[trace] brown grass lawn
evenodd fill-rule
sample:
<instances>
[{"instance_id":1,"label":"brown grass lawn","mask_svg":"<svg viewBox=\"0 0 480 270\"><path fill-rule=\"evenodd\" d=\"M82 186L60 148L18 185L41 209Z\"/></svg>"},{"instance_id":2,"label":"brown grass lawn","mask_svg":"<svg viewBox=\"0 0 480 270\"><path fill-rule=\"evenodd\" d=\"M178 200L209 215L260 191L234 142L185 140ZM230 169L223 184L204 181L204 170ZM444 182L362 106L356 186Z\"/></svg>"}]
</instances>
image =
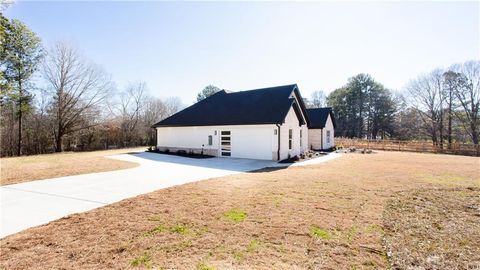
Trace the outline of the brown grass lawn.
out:
<instances>
[{"instance_id":1,"label":"brown grass lawn","mask_svg":"<svg viewBox=\"0 0 480 270\"><path fill-rule=\"evenodd\" d=\"M105 158L104 156L132 152L144 151L147 148L143 147L141 148L134 148L110 150L86 152L71 152L39 155L5 158L0 158L0 185L5 185L57 177L115 170L124 169L139 166L135 163Z\"/></svg>"},{"instance_id":2,"label":"brown grass lawn","mask_svg":"<svg viewBox=\"0 0 480 270\"><path fill-rule=\"evenodd\" d=\"M480 159L475 157L389 152L380 152L372 155L352 154L318 165L240 174L193 183L157 191L84 213L74 215L0 239L0 267L7 269L132 269L140 268L173 269L384 269L389 265L383 244L384 228L384 208L400 194L409 190L459 188L463 190L476 190L480 185ZM463 248L478 250L480 239L470 238ZM479 198L468 201L475 207L480 206Z\"/></svg>"}]
</instances>

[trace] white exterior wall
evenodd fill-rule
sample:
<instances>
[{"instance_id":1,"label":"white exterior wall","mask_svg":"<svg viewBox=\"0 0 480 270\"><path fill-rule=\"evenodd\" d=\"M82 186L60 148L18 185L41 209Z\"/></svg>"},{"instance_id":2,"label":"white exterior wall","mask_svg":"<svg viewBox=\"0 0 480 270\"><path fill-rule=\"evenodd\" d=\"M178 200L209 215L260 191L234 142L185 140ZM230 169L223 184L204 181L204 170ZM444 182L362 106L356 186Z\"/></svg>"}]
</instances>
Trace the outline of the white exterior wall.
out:
<instances>
[{"instance_id":1,"label":"white exterior wall","mask_svg":"<svg viewBox=\"0 0 480 270\"><path fill-rule=\"evenodd\" d=\"M289 111L285 119L285 122L281 125L280 132L281 137L280 154L280 160L286 159L290 154L290 157L301 154L308 149L308 130L306 125L299 126L299 121L292 106ZM289 129L292 129L292 149L289 149ZM300 130L302 130L302 142L300 145Z\"/></svg>"},{"instance_id":2,"label":"white exterior wall","mask_svg":"<svg viewBox=\"0 0 480 270\"><path fill-rule=\"evenodd\" d=\"M276 158L278 139L273 130L278 128L274 125L237 125L233 126L206 126L184 127L157 127L157 146L161 147L202 149L202 144L204 149L211 149L216 150L217 156L220 156L220 135L222 130L231 132L231 157L259 159L271 160ZM213 140L211 146L208 145L208 135L212 135ZM217 135L214 134L217 130Z\"/></svg>"},{"instance_id":3,"label":"white exterior wall","mask_svg":"<svg viewBox=\"0 0 480 270\"><path fill-rule=\"evenodd\" d=\"M324 146L323 149L328 149L334 146L335 146L334 135L334 128L332 120L330 114L327 119L325 127L323 130L323 142ZM328 144L327 139L327 131L330 131L330 141Z\"/></svg>"},{"instance_id":4,"label":"white exterior wall","mask_svg":"<svg viewBox=\"0 0 480 270\"><path fill-rule=\"evenodd\" d=\"M309 147L314 150L321 150L322 148L322 129L309 129L308 132Z\"/></svg>"},{"instance_id":5,"label":"white exterior wall","mask_svg":"<svg viewBox=\"0 0 480 270\"><path fill-rule=\"evenodd\" d=\"M309 129L308 133L308 137L310 145L313 149L317 150L321 150L328 149L335 146L334 135L334 128L332 120L330 116L330 114L327 119L325 127L322 129ZM328 144L327 139L327 130L331 131L330 132L330 141ZM323 147L322 145L323 142Z\"/></svg>"}]
</instances>

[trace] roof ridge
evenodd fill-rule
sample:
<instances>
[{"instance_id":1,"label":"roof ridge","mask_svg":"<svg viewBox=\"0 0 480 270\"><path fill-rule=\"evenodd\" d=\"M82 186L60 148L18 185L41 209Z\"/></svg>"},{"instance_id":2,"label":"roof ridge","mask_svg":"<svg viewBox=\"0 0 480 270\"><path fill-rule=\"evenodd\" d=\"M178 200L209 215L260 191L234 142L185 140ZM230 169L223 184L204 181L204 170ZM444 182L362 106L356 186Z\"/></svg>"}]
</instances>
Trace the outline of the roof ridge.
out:
<instances>
[{"instance_id":1,"label":"roof ridge","mask_svg":"<svg viewBox=\"0 0 480 270\"><path fill-rule=\"evenodd\" d=\"M234 91L229 90L227 93L228 94L242 93L247 92L254 91L269 90L273 90L275 88L294 87L298 85L296 84L288 84L286 85L282 85L270 87L259 88L255 89L244 90Z\"/></svg>"}]
</instances>

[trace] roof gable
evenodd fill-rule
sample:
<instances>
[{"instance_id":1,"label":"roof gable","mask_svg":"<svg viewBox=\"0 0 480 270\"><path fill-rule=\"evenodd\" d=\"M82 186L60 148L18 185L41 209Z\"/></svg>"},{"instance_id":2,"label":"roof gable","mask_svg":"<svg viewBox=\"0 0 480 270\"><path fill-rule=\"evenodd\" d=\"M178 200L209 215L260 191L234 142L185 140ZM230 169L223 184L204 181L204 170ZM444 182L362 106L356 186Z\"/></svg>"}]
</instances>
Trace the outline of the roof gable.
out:
<instances>
[{"instance_id":1,"label":"roof gable","mask_svg":"<svg viewBox=\"0 0 480 270\"><path fill-rule=\"evenodd\" d=\"M236 92L227 92L223 90L187 108L157 123L152 127L185 126L235 125L276 124L282 124L290 108L296 103L304 118L299 120L308 123L308 117L296 84L289 85ZM289 96L295 92L296 99Z\"/></svg>"},{"instance_id":2,"label":"roof gable","mask_svg":"<svg viewBox=\"0 0 480 270\"><path fill-rule=\"evenodd\" d=\"M322 108L315 108L307 109L307 113L309 117L310 122L308 127L313 129L318 128L324 128L326 124L328 117L329 116L330 116L334 127L335 129L336 125L335 120L332 109L331 107L326 107Z\"/></svg>"}]
</instances>

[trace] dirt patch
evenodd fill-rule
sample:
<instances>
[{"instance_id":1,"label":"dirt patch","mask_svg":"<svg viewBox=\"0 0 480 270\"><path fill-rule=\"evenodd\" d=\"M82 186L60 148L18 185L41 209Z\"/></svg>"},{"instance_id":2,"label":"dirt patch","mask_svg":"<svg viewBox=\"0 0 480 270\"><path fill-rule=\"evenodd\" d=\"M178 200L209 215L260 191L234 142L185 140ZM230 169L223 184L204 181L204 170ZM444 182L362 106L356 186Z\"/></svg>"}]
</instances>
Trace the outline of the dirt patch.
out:
<instances>
[{"instance_id":1,"label":"dirt patch","mask_svg":"<svg viewBox=\"0 0 480 270\"><path fill-rule=\"evenodd\" d=\"M302 166L272 171L268 170L240 174L187 184L157 191L84 213L74 215L0 239L0 266L6 269L123 269L130 268L203 269L388 269L388 262L383 247L383 213L386 203L396 192L414 189L455 186L468 187L479 186L478 158L454 156L385 152L374 155L350 155L312 166ZM455 175L450 182L445 182L445 175Z\"/></svg>"},{"instance_id":2,"label":"dirt patch","mask_svg":"<svg viewBox=\"0 0 480 270\"><path fill-rule=\"evenodd\" d=\"M480 188L458 188L456 189L437 189L417 190L399 193L396 197L389 202L384 215L385 244L388 256L394 269L480 269Z\"/></svg>"},{"instance_id":3,"label":"dirt patch","mask_svg":"<svg viewBox=\"0 0 480 270\"><path fill-rule=\"evenodd\" d=\"M144 151L146 148L130 148L125 149L85 152L68 152L64 153L6 158L0 158L0 185L8 185L18 183L51 178L89 173L109 171L130 168L138 166L138 164L130 162L106 158L105 156L117 154L122 154L126 153Z\"/></svg>"}]
</instances>

